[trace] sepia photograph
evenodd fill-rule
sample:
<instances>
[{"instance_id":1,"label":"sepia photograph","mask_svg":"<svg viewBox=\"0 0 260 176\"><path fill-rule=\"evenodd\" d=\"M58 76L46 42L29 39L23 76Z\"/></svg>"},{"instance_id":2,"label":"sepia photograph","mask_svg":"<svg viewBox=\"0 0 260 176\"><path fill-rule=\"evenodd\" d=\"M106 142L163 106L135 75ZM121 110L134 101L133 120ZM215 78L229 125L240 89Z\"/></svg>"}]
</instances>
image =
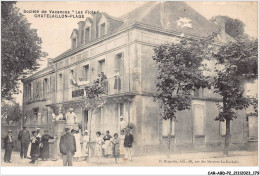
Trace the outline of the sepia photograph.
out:
<instances>
[{"instance_id":1,"label":"sepia photograph","mask_svg":"<svg viewBox=\"0 0 260 176\"><path fill-rule=\"evenodd\" d=\"M99 167L110 166L114 167L139 166L175 167L180 166L205 167L258 166L258 1L203 1L199 2L191 1L103 1L79 1L1 1L1 168L16 167ZM259 175L259 169L254 171L223 173L227 175ZM208 170L207 175L220 175L220 173Z\"/></svg>"}]
</instances>

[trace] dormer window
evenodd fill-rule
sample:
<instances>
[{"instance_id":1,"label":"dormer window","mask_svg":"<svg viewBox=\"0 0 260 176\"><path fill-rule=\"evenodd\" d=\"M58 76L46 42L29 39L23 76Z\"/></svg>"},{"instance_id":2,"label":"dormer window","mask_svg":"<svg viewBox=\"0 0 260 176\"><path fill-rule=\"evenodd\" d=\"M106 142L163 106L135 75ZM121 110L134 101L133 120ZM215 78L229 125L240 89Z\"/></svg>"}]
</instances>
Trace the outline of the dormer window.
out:
<instances>
[{"instance_id":1,"label":"dormer window","mask_svg":"<svg viewBox=\"0 0 260 176\"><path fill-rule=\"evenodd\" d=\"M72 49L76 48L77 42L76 38L72 39Z\"/></svg>"},{"instance_id":2,"label":"dormer window","mask_svg":"<svg viewBox=\"0 0 260 176\"><path fill-rule=\"evenodd\" d=\"M90 27L86 27L88 28L85 28L85 43L91 42L90 41L90 35L91 37L90 32Z\"/></svg>"},{"instance_id":3,"label":"dormer window","mask_svg":"<svg viewBox=\"0 0 260 176\"><path fill-rule=\"evenodd\" d=\"M100 37L104 36L106 33L106 23L102 23L100 26Z\"/></svg>"},{"instance_id":4,"label":"dormer window","mask_svg":"<svg viewBox=\"0 0 260 176\"><path fill-rule=\"evenodd\" d=\"M71 48L73 49L77 47L77 46L78 38L77 40L78 36L78 30L77 29L73 29L70 39L71 39Z\"/></svg>"}]
</instances>

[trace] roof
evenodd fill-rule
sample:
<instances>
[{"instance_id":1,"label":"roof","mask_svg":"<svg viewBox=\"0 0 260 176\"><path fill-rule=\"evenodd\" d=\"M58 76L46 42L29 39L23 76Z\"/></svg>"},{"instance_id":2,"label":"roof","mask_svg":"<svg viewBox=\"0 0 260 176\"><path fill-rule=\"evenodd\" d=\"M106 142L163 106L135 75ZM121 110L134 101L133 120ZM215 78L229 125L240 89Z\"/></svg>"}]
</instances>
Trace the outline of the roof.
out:
<instances>
[{"instance_id":1,"label":"roof","mask_svg":"<svg viewBox=\"0 0 260 176\"><path fill-rule=\"evenodd\" d=\"M34 78L38 76L43 75L45 73L46 73L50 71L54 71L54 67L51 65L52 66L48 66L31 75L24 79L22 80L28 80L32 78Z\"/></svg>"},{"instance_id":2,"label":"roof","mask_svg":"<svg viewBox=\"0 0 260 176\"><path fill-rule=\"evenodd\" d=\"M175 1L167 1L165 2L149 2L138 8L122 16L121 19L123 19L124 23L138 22L154 26L172 30L186 34L190 35L194 35L200 37L205 37L213 33L218 31L218 27L189 6L185 2Z\"/></svg>"},{"instance_id":3,"label":"roof","mask_svg":"<svg viewBox=\"0 0 260 176\"><path fill-rule=\"evenodd\" d=\"M104 12L100 13L98 20L99 20L103 14L107 19L113 22L113 29L107 34L110 35L114 31L125 27L131 24L136 23L144 24L146 25L169 30L189 36L206 37L210 35L214 32L219 32L219 27L215 24L211 22L184 2L176 1L172 1L156 2L152 1L146 3L140 7L118 18L111 16ZM64 57L69 53L75 50L70 48L55 58L59 58L58 60ZM233 38L226 34L226 40L230 42ZM73 29L71 36L72 36L74 32L78 35L78 29ZM90 22L94 21L88 17L85 21L89 20ZM75 51L79 49L76 47Z\"/></svg>"}]
</instances>

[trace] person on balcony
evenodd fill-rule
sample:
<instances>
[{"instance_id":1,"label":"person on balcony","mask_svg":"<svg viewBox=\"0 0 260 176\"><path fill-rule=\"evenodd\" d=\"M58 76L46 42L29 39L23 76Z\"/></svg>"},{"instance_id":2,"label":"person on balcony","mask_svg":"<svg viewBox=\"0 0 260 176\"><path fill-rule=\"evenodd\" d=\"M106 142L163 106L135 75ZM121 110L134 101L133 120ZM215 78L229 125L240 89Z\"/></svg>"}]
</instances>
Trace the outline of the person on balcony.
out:
<instances>
[{"instance_id":1,"label":"person on balcony","mask_svg":"<svg viewBox=\"0 0 260 176\"><path fill-rule=\"evenodd\" d=\"M99 75L99 79L100 81L101 87L105 88L104 89L105 94L108 94L108 85L107 76L103 73L105 72L101 72Z\"/></svg>"},{"instance_id":2,"label":"person on balcony","mask_svg":"<svg viewBox=\"0 0 260 176\"><path fill-rule=\"evenodd\" d=\"M77 128L79 127L76 125L77 123L77 117L75 113L73 112L73 108L69 108L69 110L66 115L66 124L72 128L76 129Z\"/></svg>"},{"instance_id":3,"label":"person on balcony","mask_svg":"<svg viewBox=\"0 0 260 176\"><path fill-rule=\"evenodd\" d=\"M114 88L115 90L120 91L121 89L121 83L120 74L116 68L115 71L115 76L114 74L115 79Z\"/></svg>"}]
</instances>

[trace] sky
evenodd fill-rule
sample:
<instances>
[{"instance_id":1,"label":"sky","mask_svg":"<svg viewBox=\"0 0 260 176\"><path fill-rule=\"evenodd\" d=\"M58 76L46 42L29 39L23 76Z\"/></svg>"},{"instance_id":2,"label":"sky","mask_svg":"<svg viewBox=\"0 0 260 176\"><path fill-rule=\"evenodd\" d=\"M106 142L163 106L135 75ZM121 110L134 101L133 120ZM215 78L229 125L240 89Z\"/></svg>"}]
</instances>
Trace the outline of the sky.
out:
<instances>
[{"instance_id":1,"label":"sky","mask_svg":"<svg viewBox=\"0 0 260 176\"><path fill-rule=\"evenodd\" d=\"M69 10L80 11L86 11L84 10L94 11L105 12L114 17L119 17L132 10L146 3L141 1L135 2L134 1L128 2L121 1L109 2L46 2L19 1L16 6L20 8L20 12L24 14L29 22L31 23L31 27L37 29L38 36L42 38L42 50L48 53L48 58L54 58L70 48L71 46L70 36L74 28L78 28L77 22L86 20L85 19L75 18L68 18L64 19L58 18L34 18L35 13L27 13L31 10L40 10L38 11L47 10L60 10L65 11ZM214 16L221 15L225 15L234 18L239 19L245 23L245 31L249 36L253 37L257 37L258 32L257 25L257 2L196 2L185 2L206 18L209 19ZM47 64L46 59L42 60L40 69L44 68ZM16 99L17 102L22 103L22 96L18 95Z\"/></svg>"}]
</instances>

